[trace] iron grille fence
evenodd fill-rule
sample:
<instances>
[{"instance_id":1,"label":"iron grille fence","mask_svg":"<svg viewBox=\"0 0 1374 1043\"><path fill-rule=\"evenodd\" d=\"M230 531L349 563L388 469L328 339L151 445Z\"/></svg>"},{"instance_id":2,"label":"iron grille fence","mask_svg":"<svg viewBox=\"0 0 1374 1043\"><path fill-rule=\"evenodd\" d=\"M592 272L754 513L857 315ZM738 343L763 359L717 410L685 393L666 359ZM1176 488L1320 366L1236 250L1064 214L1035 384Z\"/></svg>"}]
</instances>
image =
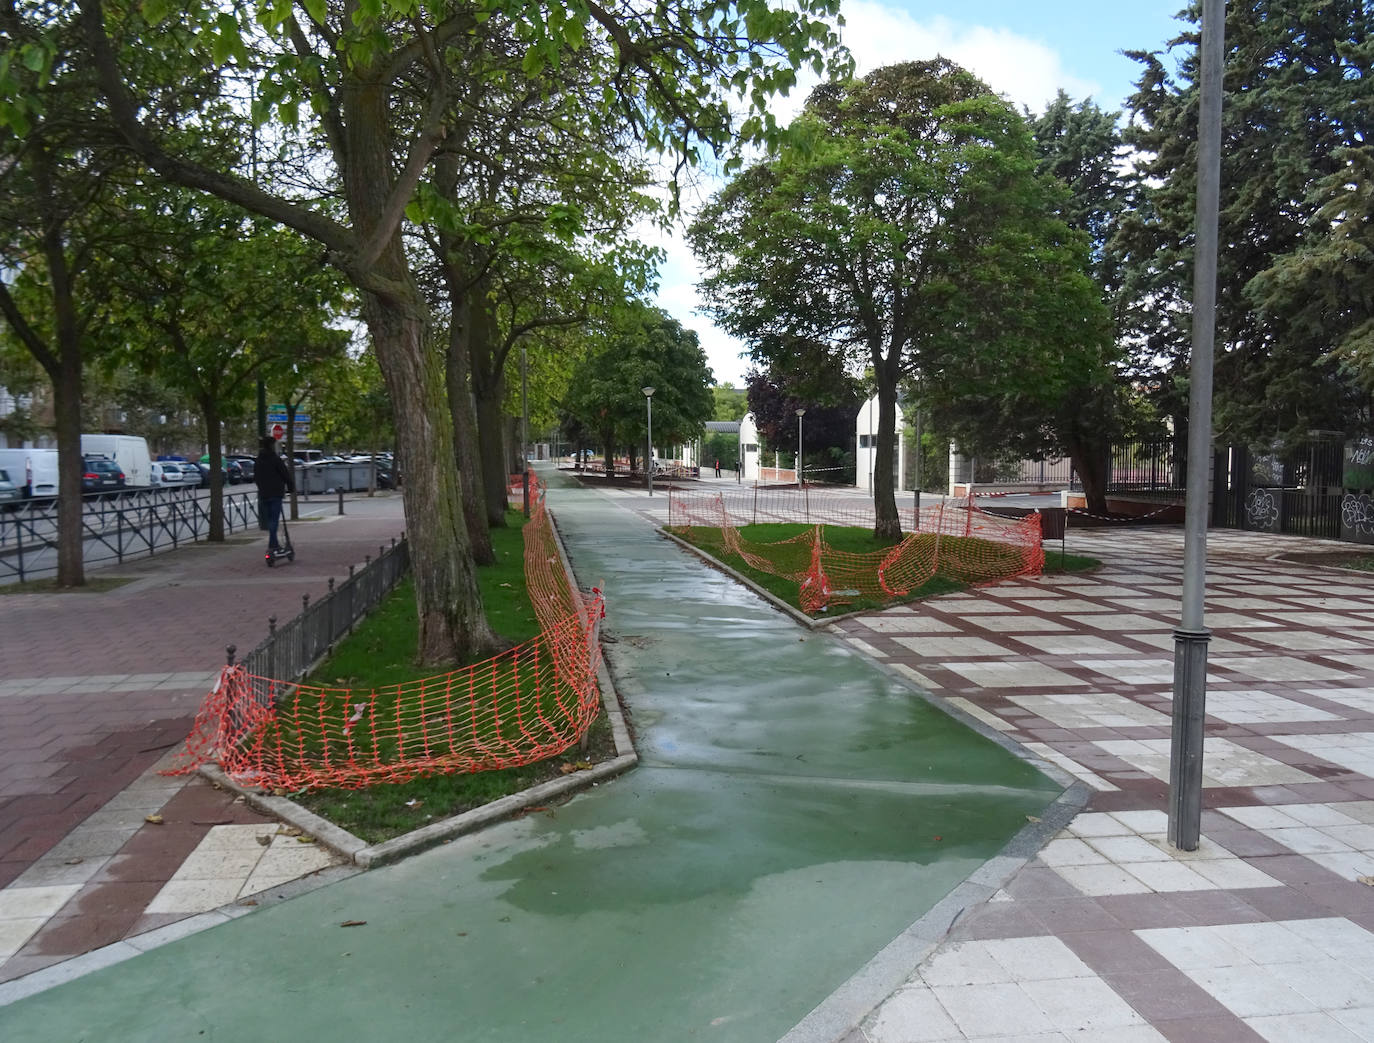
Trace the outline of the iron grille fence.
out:
<instances>
[{"instance_id":1,"label":"iron grille fence","mask_svg":"<svg viewBox=\"0 0 1374 1043\"><path fill-rule=\"evenodd\" d=\"M350 566L349 577L338 585L331 577L325 597L313 602L308 594L302 596L302 610L296 617L279 626L275 616L269 618L269 636L241 659L248 673L255 676L294 682L301 682L313 667L332 651L334 644L345 635L386 596L410 570L408 543L403 536L399 541L393 539L390 547L380 547L377 558L367 557L362 567ZM230 645L230 662L236 650Z\"/></svg>"},{"instance_id":2,"label":"iron grille fence","mask_svg":"<svg viewBox=\"0 0 1374 1043\"><path fill-rule=\"evenodd\" d=\"M112 499L98 493L83 497L82 532L83 562L88 566L120 563L205 539L210 531L211 499L197 495L195 490L137 490ZM58 537L57 503L29 501L10 512L0 512L0 583L15 580L22 582L56 574ZM258 518L256 493L227 493L223 495L224 529L226 534L257 528Z\"/></svg>"}]
</instances>

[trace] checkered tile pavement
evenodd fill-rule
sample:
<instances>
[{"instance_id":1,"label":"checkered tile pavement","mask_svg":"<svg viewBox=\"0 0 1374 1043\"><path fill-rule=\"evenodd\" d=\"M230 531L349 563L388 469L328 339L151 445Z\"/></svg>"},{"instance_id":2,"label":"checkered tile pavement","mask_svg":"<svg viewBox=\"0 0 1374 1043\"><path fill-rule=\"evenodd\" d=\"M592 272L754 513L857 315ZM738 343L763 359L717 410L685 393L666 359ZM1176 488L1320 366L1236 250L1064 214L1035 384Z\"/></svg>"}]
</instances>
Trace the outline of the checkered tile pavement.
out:
<instances>
[{"instance_id":1,"label":"checkered tile pavement","mask_svg":"<svg viewBox=\"0 0 1374 1043\"><path fill-rule=\"evenodd\" d=\"M259 893L334 863L330 853L301 841L202 780L159 775L188 733L192 717L224 660L226 644L249 650L267 634L270 615L285 621L300 611L302 595L322 596L330 577L340 578L404 529L399 497L349 500L341 517L334 502L302 506L315 520L293 527L299 554L291 566L264 569L259 538L235 538L223 546L197 545L101 571L130 578L132 582L104 593L0 595L0 956L0 983L121 940L136 938Z\"/></svg>"},{"instance_id":2,"label":"checkered tile pavement","mask_svg":"<svg viewBox=\"0 0 1374 1043\"><path fill-rule=\"evenodd\" d=\"M1374 1040L1374 677L1374 576L1276 559L1281 552L1350 547L1237 533L1209 533L1207 624L1214 634L1209 651L1202 843L1196 852L1176 852L1166 841L1173 640L1181 596L1182 531L1160 528L1071 532L1068 549L1104 560L1096 573L1018 580L840 622L835 629L845 642L1085 782L1094 792L1086 808L988 903L965 916L935 953L850 1036L846 1043L989 1040Z\"/></svg>"}]
</instances>

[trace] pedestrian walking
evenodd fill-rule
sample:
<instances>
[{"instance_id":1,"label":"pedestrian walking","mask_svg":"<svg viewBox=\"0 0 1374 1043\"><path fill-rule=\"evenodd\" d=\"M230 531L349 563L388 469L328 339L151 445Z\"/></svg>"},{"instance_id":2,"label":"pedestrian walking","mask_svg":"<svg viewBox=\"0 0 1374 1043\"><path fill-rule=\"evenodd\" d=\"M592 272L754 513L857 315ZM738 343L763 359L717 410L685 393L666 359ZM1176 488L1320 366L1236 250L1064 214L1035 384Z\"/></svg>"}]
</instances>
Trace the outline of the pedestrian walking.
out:
<instances>
[{"instance_id":1,"label":"pedestrian walking","mask_svg":"<svg viewBox=\"0 0 1374 1043\"><path fill-rule=\"evenodd\" d=\"M714 471L715 477L721 477L722 473L721 466L719 458L716 458Z\"/></svg>"}]
</instances>

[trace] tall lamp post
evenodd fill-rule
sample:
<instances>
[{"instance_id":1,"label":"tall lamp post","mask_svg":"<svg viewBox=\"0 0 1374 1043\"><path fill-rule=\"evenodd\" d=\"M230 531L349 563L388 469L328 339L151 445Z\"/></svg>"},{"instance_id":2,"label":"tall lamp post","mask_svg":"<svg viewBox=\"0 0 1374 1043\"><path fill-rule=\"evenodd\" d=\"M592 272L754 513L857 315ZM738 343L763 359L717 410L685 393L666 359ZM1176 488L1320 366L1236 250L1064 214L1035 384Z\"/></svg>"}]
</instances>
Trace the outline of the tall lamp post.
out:
<instances>
[{"instance_id":1,"label":"tall lamp post","mask_svg":"<svg viewBox=\"0 0 1374 1043\"><path fill-rule=\"evenodd\" d=\"M1193 851L1199 847L1203 776L1207 647L1211 635L1204 624L1208 474L1211 436L1222 107L1226 0L1204 0L1199 50L1200 82L1191 367L1181 619L1174 632L1175 650L1167 839L1178 850Z\"/></svg>"},{"instance_id":2,"label":"tall lamp post","mask_svg":"<svg viewBox=\"0 0 1374 1043\"><path fill-rule=\"evenodd\" d=\"M645 386L641 389L646 398L647 420L646 472L648 495L653 496L653 487L652 474L653 468L652 445L652 398L655 388L651 386Z\"/></svg>"},{"instance_id":3,"label":"tall lamp post","mask_svg":"<svg viewBox=\"0 0 1374 1043\"><path fill-rule=\"evenodd\" d=\"M529 518L531 509L530 472L528 456L528 416L527 393L527 364L526 349L522 346L521 357L522 444L521 451L523 506L523 516Z\"/></svg>"},{"instance_id":4,"label":"tall lamp post","mask_svg":"<svg viewBox=\"0 0 1374 1043\"><path fill-rule=\"evenodd\" d=\"M806 411L803 407L795 410L798 421L798 439L797 462L797 473L799 489L803 483L802 480L802 451L803 447L802 434L802 419Z\"/></svg>"}]
</instances>

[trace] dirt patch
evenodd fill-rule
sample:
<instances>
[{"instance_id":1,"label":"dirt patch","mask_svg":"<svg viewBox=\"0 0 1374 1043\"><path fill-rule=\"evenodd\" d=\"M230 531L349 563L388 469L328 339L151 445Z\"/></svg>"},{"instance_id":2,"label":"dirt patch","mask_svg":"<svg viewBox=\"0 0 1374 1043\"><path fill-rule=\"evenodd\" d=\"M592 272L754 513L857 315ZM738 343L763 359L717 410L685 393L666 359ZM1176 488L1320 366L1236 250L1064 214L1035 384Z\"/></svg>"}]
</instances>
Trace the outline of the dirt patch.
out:
<instances>
[{"instance_id":1,"label":"dirt patch","mask_svg":"<svg viewBox=\"0 0 1374 1043\"><path fill-rule=\"evenodd\" d=\"M1368 550L1349 550L1310 552L1288 552L1277 555L1275 560L1304 564L1313 564L1346 569L1355 571L1374 572L1374 549Z\"/></svg>"}]
</instances>

